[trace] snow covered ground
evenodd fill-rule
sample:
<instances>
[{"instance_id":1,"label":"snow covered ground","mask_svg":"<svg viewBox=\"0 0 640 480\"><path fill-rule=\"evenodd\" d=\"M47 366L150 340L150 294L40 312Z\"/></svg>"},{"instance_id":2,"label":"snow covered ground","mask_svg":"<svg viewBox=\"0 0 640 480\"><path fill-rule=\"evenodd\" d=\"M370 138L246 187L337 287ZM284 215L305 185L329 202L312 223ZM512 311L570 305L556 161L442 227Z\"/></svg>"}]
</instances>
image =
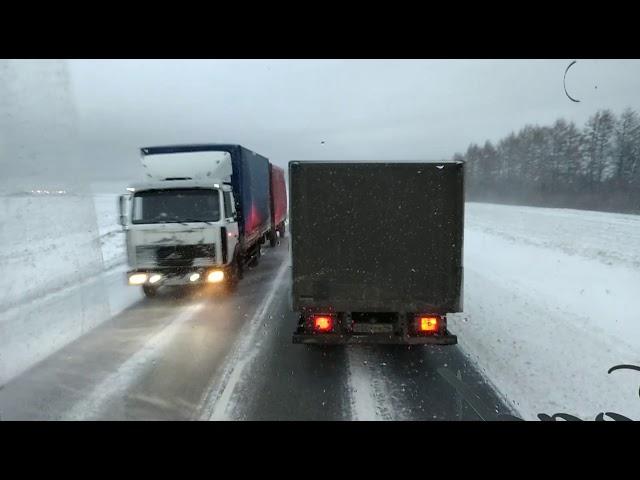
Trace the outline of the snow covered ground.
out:
<instances>
[{"instance_id":1,"label":"snow covered ground","mask_svg":"<svg viewBox=\"0 0 640 480\"><path fill-rule=\"evenodd\" d=\"M80 194L36 194L8 194L1 198L0 260L4 274L0 276L0 306L6 308L27 302L40 296L45 292L60 290L96 274L103 270L92 196Z\"/></svg>"},{"instance_id":2,"label":"snow covered ground","mask_svg":"<svg viewBox=\"0 0 640 480\"><path fill-rule=\"evenodd\" d=\"M640 365L640 216L582 211L468 203L466 212L465 251L464 314L451 316L450 327L458 336L461 347L523 419L537 420L539 414L565 413L592 420L601 412L614 412L640 420L639 371L623 370L607 373L610 368L622 364ZM138 289L126 288L124 238L118 223L117 198L125 184L95 184L89 193L74 195L13 194L0 196L0 259L3 268L0 278L0 385L143 297Z\"/></svg>"},{"instance_id":3,"label":"snow covered ground","mask_svg":"<svg viewBox=\"0 0 640 480\"><path fill-rule=\"evenodd\" d=\"M465 249L464 314L452 318L451 330L458 334L460 345L524 419L536 419L538 414L568 413L584 419L593 419L601 412L613 412L640 420L639 372L621 369L608 375L609 368L622 364L640 365L640 216L584 211L468 203L466 211Z\"/></svg>"},{"instance_id":4,"label":"snow covered ground","mask_svg":"<svg viewBox=\"0 0 640 480\"><path fill-rule=\"evenodd\" d=\"M0 278L0 385L101 323L140 298L140 293L124 287L125 260L124 238L117 220L117 192L122 190L119 184L102 184L89 191L10 192L0 196L0 263L2 267Z\"/></svg>"},{"instance_id":5,"label":"snow covered ground","mask_svg":"<svg viewBox=\"0 0 640 480\"><path fill-rule=\"evenodd\" d=\"M122 183L106 182L104 183L96 183L92 185L93 198L99 234L104 269L109 269L119 265L123 265L126 261L125 246L125 237L119 222L119 216L118 198L121 193L125 193L126 184Z\"/></svg>"}]
</instances>

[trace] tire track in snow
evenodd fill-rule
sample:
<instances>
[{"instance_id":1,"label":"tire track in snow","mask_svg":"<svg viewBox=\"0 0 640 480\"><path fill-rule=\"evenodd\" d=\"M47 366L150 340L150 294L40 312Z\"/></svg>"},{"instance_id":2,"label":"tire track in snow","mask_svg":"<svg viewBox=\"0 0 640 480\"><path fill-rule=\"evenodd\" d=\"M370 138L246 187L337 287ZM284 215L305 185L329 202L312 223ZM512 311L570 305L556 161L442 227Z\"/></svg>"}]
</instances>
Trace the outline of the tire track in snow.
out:
<instances>
[{"instance_id":1,"label":"tire track in snow","mask_svg":"<svg viewBox=\"0 0 640 480\"><path fill-rule=\"evenodd\" d=\"M390 389L391 385L386 377L377 367L378 361L375 357L376 353L365 347L355 346L348 346L347 353L349 378L348 379L348 390L350 397L352 420L366 421L405 420L400 413L391 403Z\"/></svg>"},{"instance_id":2,"label":"tire track in snow","mask_svg":"<svg viewBox=\"0 0 640 480\"><path fill-rule=\"evenodd\" d=\"M96 386L88 396L73 405L70 410L63 415L63 420L81 420L98 418L100 414L110 399L124 396L126 391L153 365L154 360L160 358L165 347L169 345L182 326L196 315L204 306L206 302L201 302L185 308L176 318L147 340L142 348L121 365L118 369L111 373Z\"/></svg>"},{"instance_id":3,"label":"tire track in snow","mask_svg":"<svg viewBox=\"0 0 640 480\"><path fill-rule=\"evenodd\" d=\"M282 285L282 281L290 266L289 261L284 261L277 273L267 294L262 301L251 319L238 334L238 339L230 355L228 356L222 371L221 381L217 387L212 386L206 390L210 393L205 396L198 411L202 412L201 419L206 420L233 420L233 411L236 405L233 400L233 394L242 378L245 367L254 359L258 352L261 341L256 335L279 290Z\"/></svg>"}]
</instances>

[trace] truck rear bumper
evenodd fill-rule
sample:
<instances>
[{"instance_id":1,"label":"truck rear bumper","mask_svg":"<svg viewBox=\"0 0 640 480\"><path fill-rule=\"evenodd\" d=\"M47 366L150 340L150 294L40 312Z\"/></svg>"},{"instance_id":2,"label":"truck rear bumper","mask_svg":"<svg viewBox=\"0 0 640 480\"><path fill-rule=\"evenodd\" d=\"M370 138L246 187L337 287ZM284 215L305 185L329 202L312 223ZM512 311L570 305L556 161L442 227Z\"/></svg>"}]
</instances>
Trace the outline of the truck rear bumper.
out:
<instances>
[{"instance_id":1,"label":"truck rear bumper","mask_svg":"<svg viewBox=\"0 0 640 480\"><path fill-rule=\"evenodd\" d=\"M293 334L293 343L302 344L391 344L414 345L423 345L427 344L438 345L453 345L457 344L457 336L453 335L446 331L444 335L430 336L405 336L385 334L317 334L301 333L297 332Z\"/></svg>"}]
</instances>

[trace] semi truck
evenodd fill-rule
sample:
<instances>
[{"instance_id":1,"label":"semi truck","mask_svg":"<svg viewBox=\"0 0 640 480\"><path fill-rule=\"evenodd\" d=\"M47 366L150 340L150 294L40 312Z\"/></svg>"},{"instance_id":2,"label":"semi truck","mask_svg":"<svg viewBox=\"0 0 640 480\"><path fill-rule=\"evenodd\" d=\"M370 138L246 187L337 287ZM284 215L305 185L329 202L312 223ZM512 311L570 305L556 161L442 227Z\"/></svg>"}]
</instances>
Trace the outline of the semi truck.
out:
<instances>
[{"instance_id":1,"label":"semi truck","mask_svg":"<svg viewBox=\"0 0 640 480\"><path fill-rule=\"evenodd\" d=\"M120 197L120 221L125 231L129 269L127 276L129 285L141 286L145 296L154 297L162 286L171 286L213 284L235 287L242 277L245 268L257 265L261 255L261 246L279 232L283 233L286 214L286 187L283 176L277 175L282 169L271 164L267 158L240 145L232 144L192 144L144 147L140 149L141 161L145 171L145 181L127 187L127 193ZM272 213L272 205L279 205L277 216Z\"/></svg>"},{"instance_id":2,"label":"semi truck","mask_svg":"<svg viewBox=\"0 0 640 480\"><path fill-rule=\"evenodd\" d=\"M294 161L289 163L291 263L291 305L299 318L292 342L307 344L427 344L454 345L458 338L447 329L447 315L462 311L464 195L464 164L460 162L340 162Z\"/></svg>"}]
</instances>

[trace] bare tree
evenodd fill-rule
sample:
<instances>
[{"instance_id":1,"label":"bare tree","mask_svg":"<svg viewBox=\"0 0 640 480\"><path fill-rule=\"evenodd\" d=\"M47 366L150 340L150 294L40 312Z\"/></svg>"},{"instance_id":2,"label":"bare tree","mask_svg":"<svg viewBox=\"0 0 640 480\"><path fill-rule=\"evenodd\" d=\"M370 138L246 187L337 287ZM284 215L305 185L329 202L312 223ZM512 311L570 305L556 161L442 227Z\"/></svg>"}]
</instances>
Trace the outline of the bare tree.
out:
<instances>
[{"instance_id":1,"label":"bare tree","mask_svg":"<svg viewBox=\"0 0 640 480\"><path fill-rule=\"evenodd\" d=\"M638 161L638 153L640 142L640 121L636 112L628 107L621 115L619 120L616 125L615 138L615 170L614 177L616 181L616 185L621 187L625 184L630 184L632 180L632 176L635 167Z\"/></svg>"},{"instance_id":2,"label":"bare tree","mask_svg":"<svg viewBox=\"0 0 640 480\"><path fill-rule=\"evenodd\" d=\"M613 163L613 135L615 128L615 118L610 110L601 110L589 118L585 127L584 136L585 134L587 147L584 162L584 167L587 178L590 191L594 191L599 188L604 179L604 174L612 171Z\"/></svg>"},{"instance_id":3,"label":"bare tree","mask_svg":"<svg viewBox=\"0 0 640 480\"><path fill-rule=\"evenodd\" d=\"M471 144L464 155L456 154L454 159L467 161L467 191L470 198L483 201L501 201L540 205L603 209L640 212L640 118L636 112L628 107L618 119L610 110L600 110L589 118L582 130L573 123L560 118L550 126L526 125L516 133L512 132L494 145L487 140L482 146Z\"/></svg>"}]
</instances>

